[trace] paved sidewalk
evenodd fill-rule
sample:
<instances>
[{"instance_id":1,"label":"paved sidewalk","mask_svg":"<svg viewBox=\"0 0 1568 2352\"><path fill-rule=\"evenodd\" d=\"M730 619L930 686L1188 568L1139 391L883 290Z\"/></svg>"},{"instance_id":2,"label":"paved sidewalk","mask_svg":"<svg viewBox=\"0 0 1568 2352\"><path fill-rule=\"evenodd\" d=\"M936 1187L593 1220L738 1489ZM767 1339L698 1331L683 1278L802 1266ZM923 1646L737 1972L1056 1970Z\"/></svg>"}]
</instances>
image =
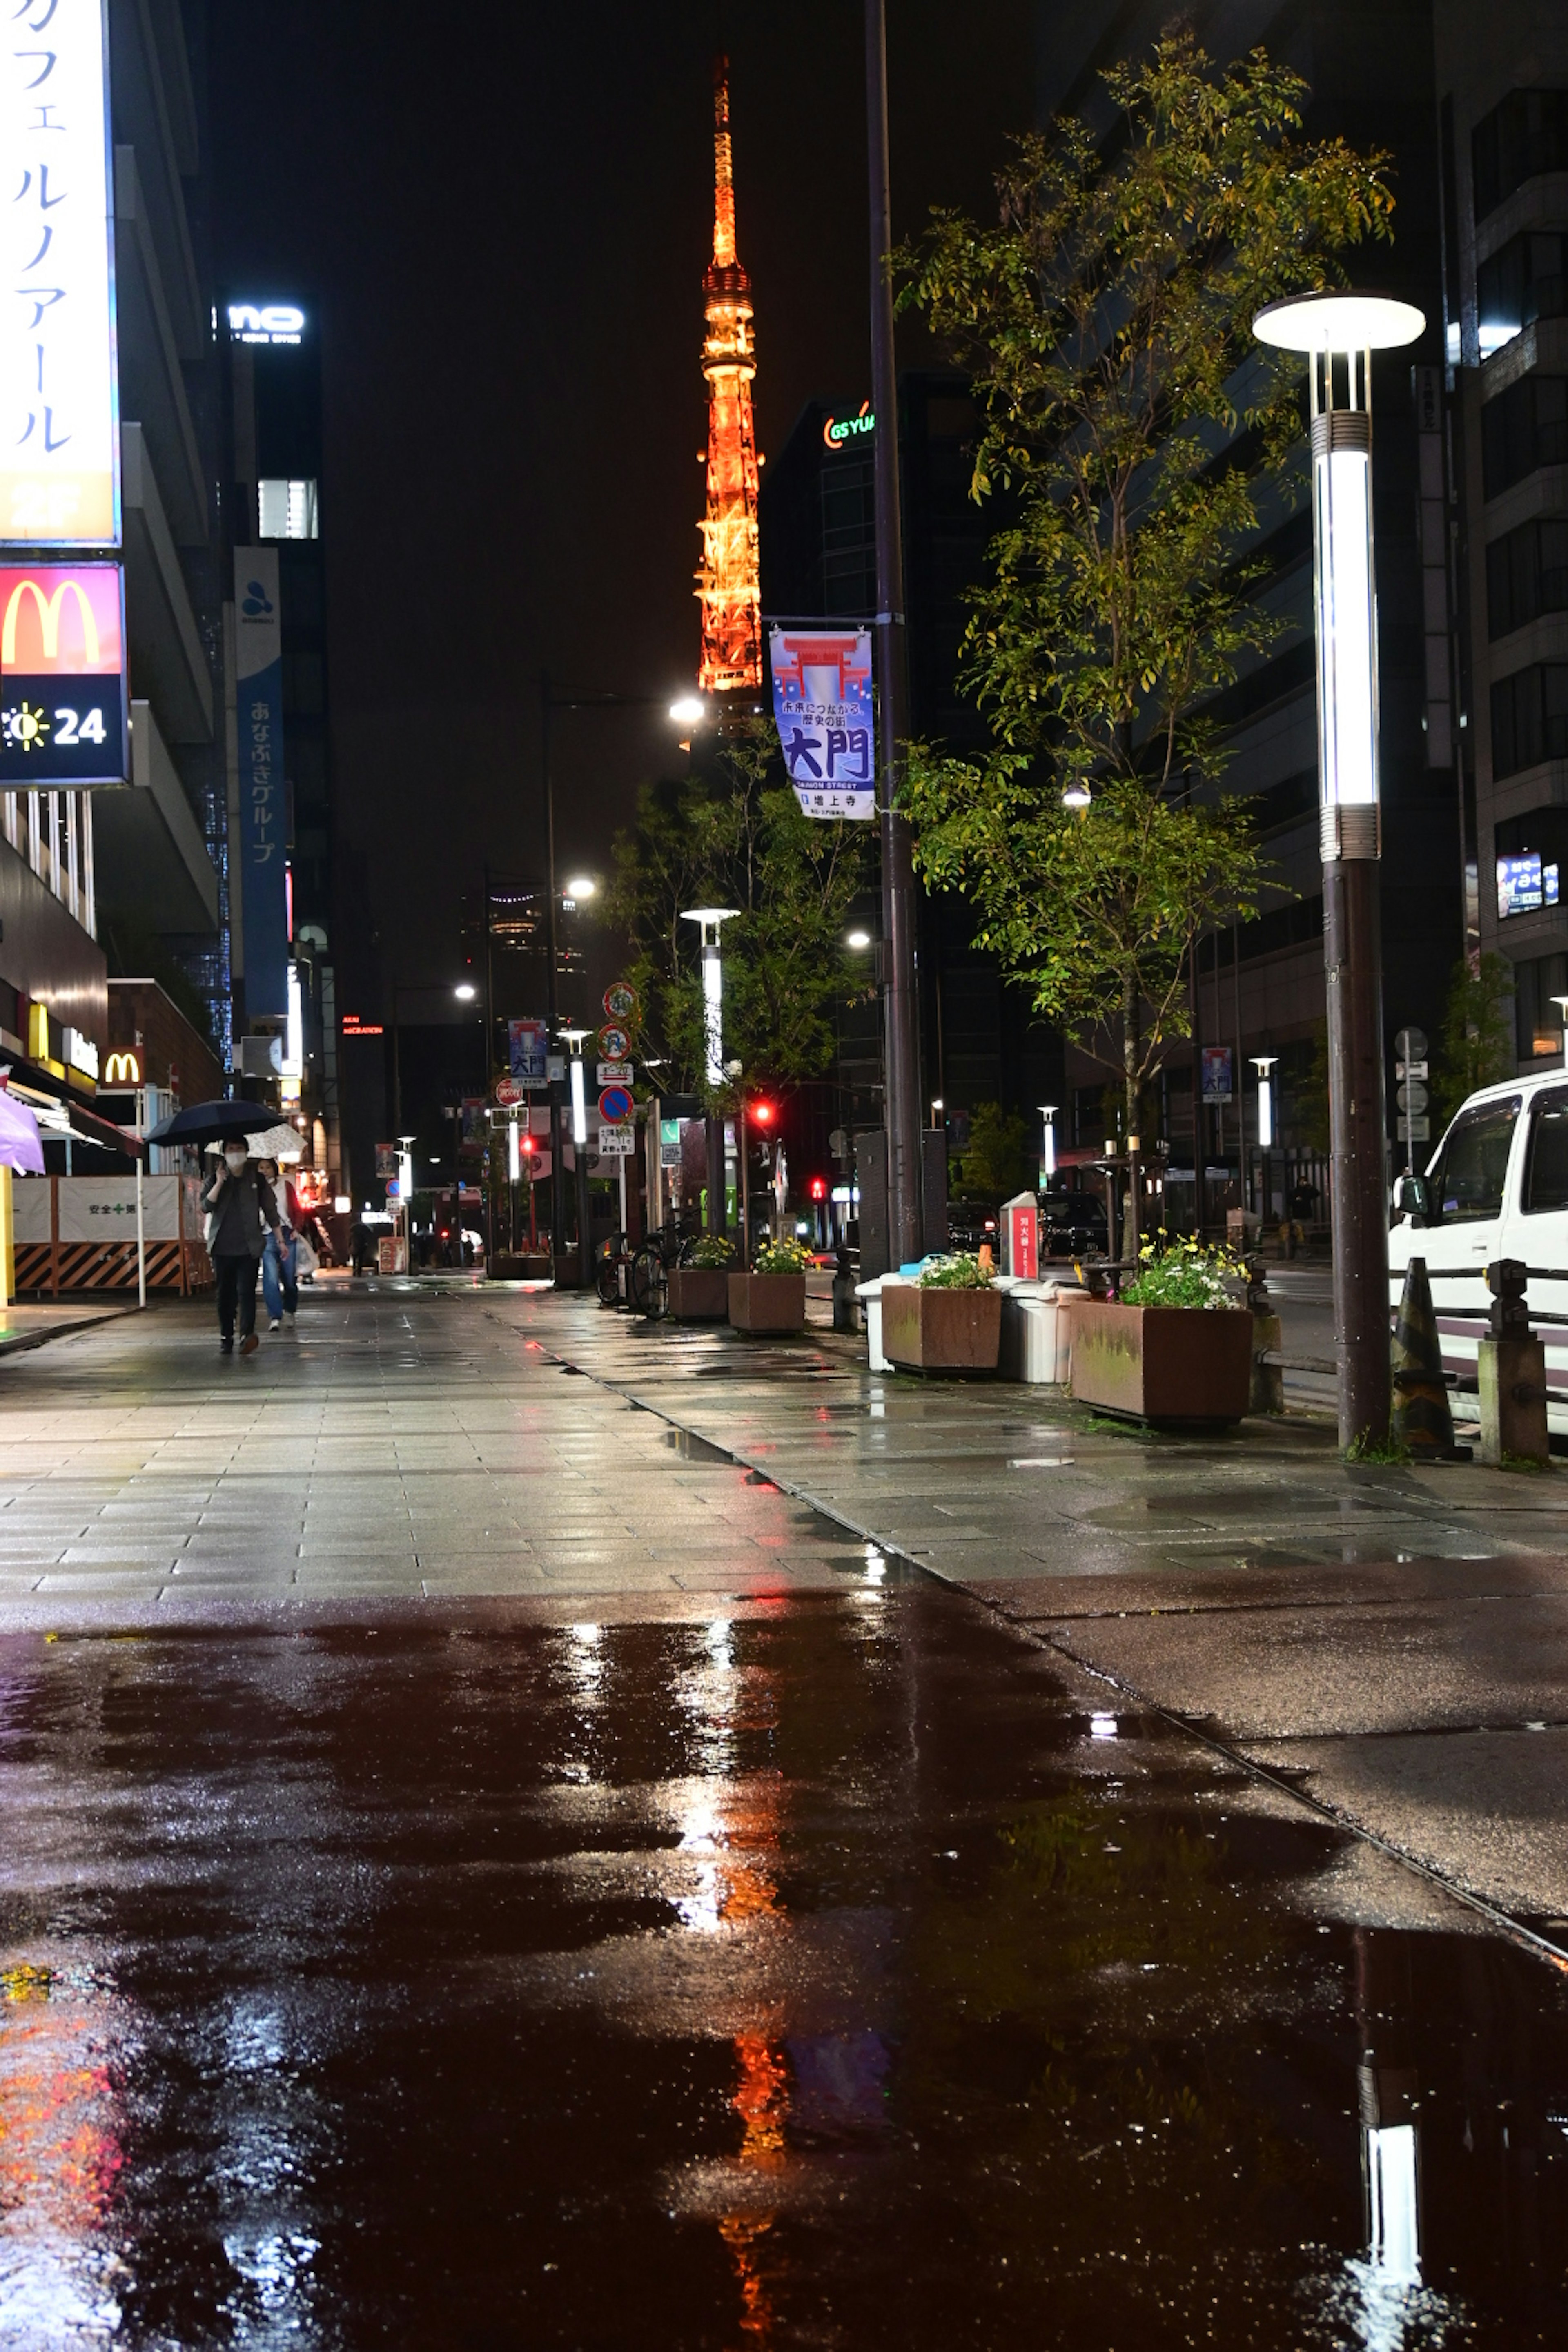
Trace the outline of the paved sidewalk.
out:
<instances>
[{"instance_id":1,"label":"paved sidewalk","mask_svg":"<svg viewBox=\"0 0 1568 2352\"><path fill-rule=\"evenodd\" d=\"M838 1518L856 1535L966 1588L1063 1654L1177 1717L1474 1895L1568 1941L1568 1597L1563 1471L1510 1475L1462 1465L1421 1470L1346 1466L1322 1423L1294 1414L1213 1441L1146 1436L1109 1426L1054 1391L868 1374L841 1343L751 1343L723 1330L644 1326L565 1296L486 1302L484 1310Z\"/></svg>"}]
</instances>

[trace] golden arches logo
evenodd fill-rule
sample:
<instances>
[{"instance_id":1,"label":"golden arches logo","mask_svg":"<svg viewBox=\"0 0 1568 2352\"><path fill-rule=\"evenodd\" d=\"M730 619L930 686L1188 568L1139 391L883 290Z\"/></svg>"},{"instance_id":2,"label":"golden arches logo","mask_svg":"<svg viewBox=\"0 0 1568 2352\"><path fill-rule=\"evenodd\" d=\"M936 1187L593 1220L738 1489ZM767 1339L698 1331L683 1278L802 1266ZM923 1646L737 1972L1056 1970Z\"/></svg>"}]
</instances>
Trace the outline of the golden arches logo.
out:
<instances>
[{"instance_id":1,"label":"golden arches logo","mask_svg":"<svg viewBox=\"0 0 1568 2352\"><path fill-rule=\"evenodd\" d=\"M127 1051L116 1051L109 1055L105 1067L105 1085L141 1085L141 1073L135 1054Z\"/></svg>"},{"instance_id":2,"label":"golden arches logo","mask_svg":"<svg viewBox=\"0 0 1568 2352\"><path fill-rule=\"evenodd\" d=\"M32 595L38 616L42 635L44 660L51 663L58 660L61 614L68 592L74 594L82 625L86 658L89 666L96 667L101 658L97 622L89 598L79 579L68 576L48 595L35 578L25 578L11 591L0 635L0 666L15 667L18 616L24 596Z\"/></svg>"}]
</instances>

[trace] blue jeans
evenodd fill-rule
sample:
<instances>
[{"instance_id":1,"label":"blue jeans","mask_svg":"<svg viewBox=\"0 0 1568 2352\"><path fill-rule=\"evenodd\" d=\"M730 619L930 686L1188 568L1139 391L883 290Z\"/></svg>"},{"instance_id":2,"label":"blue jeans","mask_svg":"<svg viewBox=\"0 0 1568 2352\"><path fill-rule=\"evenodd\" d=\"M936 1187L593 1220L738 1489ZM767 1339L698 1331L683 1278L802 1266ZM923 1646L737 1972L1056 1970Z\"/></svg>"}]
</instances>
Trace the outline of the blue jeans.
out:
<instances>
[{"instance_id":1,"label":"blue jeans","mask_svg":"<svg viewBox=\"0 0 1568 2352\"><path fill-rule=\"evenodd\" d=\"M269 1320L277 1321L283 1312L296 1313L298 1305L298 1289L295 1273L296 1244L292 1235L286 1245L280 1245L278 1234L269 1232L264 1248L261 1271L267 1310Z\"/></svg>"}]
</instances>

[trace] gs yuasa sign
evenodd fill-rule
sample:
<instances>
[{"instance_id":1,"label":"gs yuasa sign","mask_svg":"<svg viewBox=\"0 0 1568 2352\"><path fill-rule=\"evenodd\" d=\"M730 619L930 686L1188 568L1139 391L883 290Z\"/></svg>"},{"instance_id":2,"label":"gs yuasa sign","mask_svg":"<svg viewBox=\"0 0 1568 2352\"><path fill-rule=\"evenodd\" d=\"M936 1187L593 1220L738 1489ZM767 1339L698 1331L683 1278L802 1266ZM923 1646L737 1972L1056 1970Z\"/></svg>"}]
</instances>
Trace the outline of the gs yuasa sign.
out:
<instances>
[{"instance_id":1,"label":"gs yuasa sign","mask_svg":"<svg viewBox=\"0 0 1568 2352\"><path fill-rule=\"evenodd\" d=\"M116 563L0 566L0 783L5 789L78 787L124 782L128 749L121 570Z\"/></svg>"}]
</instances>

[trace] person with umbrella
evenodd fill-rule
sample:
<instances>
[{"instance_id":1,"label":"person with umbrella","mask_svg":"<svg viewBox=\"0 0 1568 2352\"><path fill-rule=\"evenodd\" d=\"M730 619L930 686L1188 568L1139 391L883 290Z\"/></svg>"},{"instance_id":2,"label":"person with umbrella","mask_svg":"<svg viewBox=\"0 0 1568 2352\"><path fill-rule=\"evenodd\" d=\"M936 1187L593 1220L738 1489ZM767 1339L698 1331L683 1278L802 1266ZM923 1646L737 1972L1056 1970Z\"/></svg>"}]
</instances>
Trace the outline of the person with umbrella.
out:
<instances>
[{"instance_id":1,"label":"person with umbrella","mask_svg":"<svg viewBox=\"0 0 1568 2352\"><path fill-rule=\"evenodd\" d=\"M264 1244L264 1225L279 1233L281 1223L274 1191L250 1159L244 1132L225 1137L220 1168L203 1188L202 1202L208 1213L208 1247L217 1279L217 1307L222 1352L232 1353L237 1318L239 1326L241 1355L253 1353L259 1343L255 1330L257 1282Z\"/></svg>"}]
</instances>

